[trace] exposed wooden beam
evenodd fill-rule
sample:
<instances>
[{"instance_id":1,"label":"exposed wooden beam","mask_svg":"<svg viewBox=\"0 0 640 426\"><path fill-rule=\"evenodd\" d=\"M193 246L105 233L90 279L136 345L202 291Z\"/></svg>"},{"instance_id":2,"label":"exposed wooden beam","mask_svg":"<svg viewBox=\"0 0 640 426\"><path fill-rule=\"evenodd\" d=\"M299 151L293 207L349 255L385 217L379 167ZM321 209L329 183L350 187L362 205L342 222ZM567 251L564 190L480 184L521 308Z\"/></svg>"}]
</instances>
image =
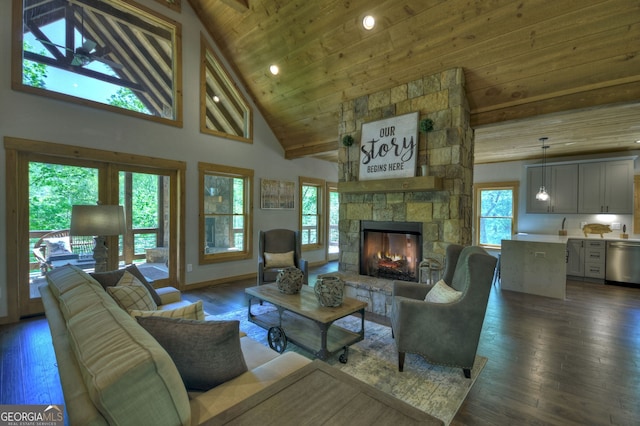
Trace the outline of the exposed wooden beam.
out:
<instances>
[{"instance_id":1,"label":"exposed wooden beam","mask_svg":"<svg viewBox=\"0 0 640 426\"><path fill-rule=\"evenodd\" d=\"M299 158L317 155L318 154L322 154L337 150L337 142L328 142L311 145L303 146L296 146L290 149L285 150L285 158L288 159Z\"/></svg>"},{"instance_id":2,"label":"exposed wooden beam","mask_svg":"<svg viewBox=\"0 0 640 426\"><path fill-rule=\"evenodd\" d=\"M222 2L241 13L245 12L249 10L249 0L222 0Z\"/></svg>"}]
</instances>

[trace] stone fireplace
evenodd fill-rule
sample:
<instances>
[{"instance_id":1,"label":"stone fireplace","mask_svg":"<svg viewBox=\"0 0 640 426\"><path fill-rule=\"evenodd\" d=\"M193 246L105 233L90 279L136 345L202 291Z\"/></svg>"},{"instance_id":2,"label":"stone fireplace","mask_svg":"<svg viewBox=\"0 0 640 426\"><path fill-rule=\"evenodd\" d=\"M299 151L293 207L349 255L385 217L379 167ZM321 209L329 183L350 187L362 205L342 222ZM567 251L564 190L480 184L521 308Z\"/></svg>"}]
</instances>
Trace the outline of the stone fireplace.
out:
<instances>
[{"instance_id":1,"label":"stone fireplace","mask_svg":"<svg viewBox=\"0 0 640 426\"><path fill-rule=\"evenodd\" d=\"M360 256L360 275L396 280L410 281L417 282L419 275L418 267L422 257L422 224L417 222L361 221Z\"/></svg>"},{"instance_id":2,"label":"stone fireplace","mask_svg":"<svg viewBox=\"0 0 640 426\"><path fill-rule=\"evenodd\" d=\"M459 68L439 73L345 102L340 107L339 141L350 134L356 142L350 148L340 143L339 154L339 172L340 214L339 218L340 244L339 270L349 286L354 287L347 294L368 302L372 311L384 315L389 307L390 280L363 274L363 265L370 264L370 253L361 253L362 225L372 222L401 223L419 223L421 227L417 263L426 257L443 259L446 248L451 243L471 245L473 161L473 131L470 125L470 112L465 91L463 70ZM434 122L433 131L419 134L417 166L419 173L422 165L426 166L426 175L392 179L359 181L361 124L409 113L419 111L419 119L429 118ZM390 266L399 265L397 256L389 254Z\"/></svg>"}]
</instances>

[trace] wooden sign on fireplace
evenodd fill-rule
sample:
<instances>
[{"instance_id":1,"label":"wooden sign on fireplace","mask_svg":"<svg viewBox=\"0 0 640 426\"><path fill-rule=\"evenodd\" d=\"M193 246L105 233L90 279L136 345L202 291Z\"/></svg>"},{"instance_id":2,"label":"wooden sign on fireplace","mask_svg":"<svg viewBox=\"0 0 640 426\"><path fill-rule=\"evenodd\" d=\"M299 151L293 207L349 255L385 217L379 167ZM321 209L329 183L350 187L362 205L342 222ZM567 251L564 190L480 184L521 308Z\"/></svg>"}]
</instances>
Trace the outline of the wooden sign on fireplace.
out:
<instances>
[{"instance_id":1,"label":"wooden sign on fireplace","mask_svg":"<svg viewBox=\"0 0 640 426\"><path fill-rule=\"evenodd\" d=\"M419 113L415 112L372 122L363 124L360 148L359 175L359 181L416 176L416 170L418 150L418 123Z\"/></svg>"}]
</instances>

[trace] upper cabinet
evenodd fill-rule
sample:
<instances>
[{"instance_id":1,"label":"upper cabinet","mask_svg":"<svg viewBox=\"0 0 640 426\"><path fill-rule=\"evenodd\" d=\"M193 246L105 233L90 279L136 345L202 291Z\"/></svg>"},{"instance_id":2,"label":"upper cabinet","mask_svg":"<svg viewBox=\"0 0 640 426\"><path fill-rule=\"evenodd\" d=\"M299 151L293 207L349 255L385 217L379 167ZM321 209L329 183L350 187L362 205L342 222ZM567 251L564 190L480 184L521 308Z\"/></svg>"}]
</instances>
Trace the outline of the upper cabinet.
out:
<instances>
[{"instance_id":1,"label":"upper cabinet","mask_svg":"<svg viewBox=\"0 0 640 426\"><path fill-rule=\"evenodd\" d=\"M573 214L577 213L578 207L578 164L564 164L560 165L550 165L546 167L546 189L549 195L549 199L545 201L536 200L536 195L542 183L542 167L528 167L527 172L527 213L558 213Z\"/></svg>"},{"instance_id":2,"label":"upper cabinet","mask_svg":"<svg viewBox=\"0 0 640 426\"><path fill-rule=\"evenodd\" d=\"M579 164L579 198L578 213L600 213L633 214L633 160L620 160Z\"/></svg>"}]
</instances>

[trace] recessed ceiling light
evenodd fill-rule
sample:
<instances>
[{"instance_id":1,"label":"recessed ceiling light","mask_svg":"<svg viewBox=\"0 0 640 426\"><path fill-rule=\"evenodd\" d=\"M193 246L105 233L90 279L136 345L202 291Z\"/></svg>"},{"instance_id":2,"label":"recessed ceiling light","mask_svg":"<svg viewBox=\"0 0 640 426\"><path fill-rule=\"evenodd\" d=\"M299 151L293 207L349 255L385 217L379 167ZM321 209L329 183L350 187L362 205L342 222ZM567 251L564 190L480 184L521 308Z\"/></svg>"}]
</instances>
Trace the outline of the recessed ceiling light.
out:
<instances>
[{"instance_id":1,"label":"recessed ceiling light","mask_svg":"<svg viewBox=\"0 0 640 426\"><path fill-rule=\"evenodd\" d=\"M364 29L369 30L373 29L375 25L375 19L373 16L369 15L368 15L363 18L362 24L364 28Z\"/></svg>"},{"instance_id":2,"label":"recessed ceiling light","mask_svg":"<svg viewBox=\"0 0 640 426\"><path fill-rule=\"evenodd\" d=\"M640 144L640 140L636 140L635 142L636 144Z\"/></svg>"},{"instance_id":3,"label":"recessed ceiling light","mask_svg":"<svg viewBox=\"0 0 640 426\"><path fill-rule=\"evenodd\" d=\"M274 75L278 75L279 73L279 67L276 65L274 64L269 67L270 72Z\"/></svg>"},{"instance_id":4,"label":"recessed ceiling light","mask_svg":"<svg viewBox=\"0 0 640 426\"><path fill-rule=\"evenodd\" d=\"M220 102L220 98L216 95L213 96L213 101L217 103Z\"/></svg>"}]
</instances>

